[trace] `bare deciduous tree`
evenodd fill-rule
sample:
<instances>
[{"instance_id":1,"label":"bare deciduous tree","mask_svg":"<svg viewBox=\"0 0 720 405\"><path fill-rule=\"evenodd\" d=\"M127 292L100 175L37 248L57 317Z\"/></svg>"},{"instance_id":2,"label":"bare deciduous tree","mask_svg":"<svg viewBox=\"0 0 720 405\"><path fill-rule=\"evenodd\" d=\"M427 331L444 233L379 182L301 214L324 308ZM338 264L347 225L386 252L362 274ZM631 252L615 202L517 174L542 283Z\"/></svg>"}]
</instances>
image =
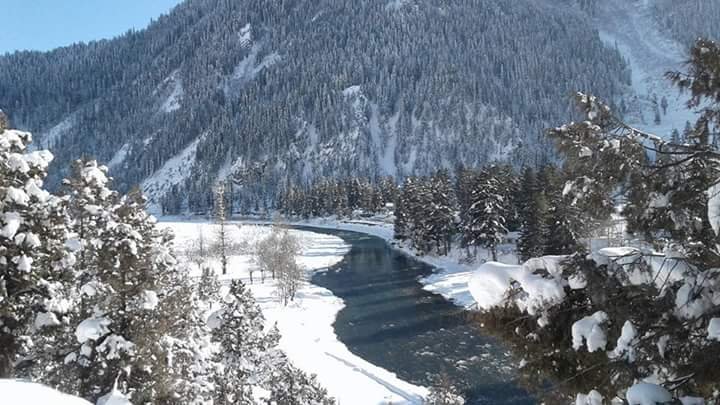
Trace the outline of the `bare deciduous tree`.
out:
<instances>
[{"instance_id":1,"label":"bare deciduous tree","mask_svg":"<svg viewBox=\"0 0 720 405\"><path fill-rule=\"evenodd\" d=\"M278 239L278 267L276 268L277 280L277 293L279 297L285 305L294 300L296 294L304 277L303 269L296 262L295 257L300 249L299 241L285 229L280 230L281 235Z\"/></svg>"},{"instance_id":2,"label":"bare deciduous tree","mask_svg":"<svg viewBox=\"0 0 720 405\"><path fill-rule=\"evenodd\" d=\"M276 253L277 247L277 233L273 230L270 235L258 242L256 248L255 261L261 274L261 283L264 283L266 272L270 272L274 280L275 278L275 270L277 267L277 257ZM251 284L252 282L252 276L251 278Z\"/></svg>"},{"instance_id":3,"label":"bare deciduous tree","mask_svg":"<svg viewBox=\"0 0 720 405\"><path fill-rule=\"evenodd\" d=\"M296 261L296 256L300 250L300 244L296 237L291 234L287 228L278 225L274 225L269 235L257 243L255 260L261 273L261 280L264 282L266 272L270 272L272 278L277 281L277 293L284 306L293 300L302 281L304 276L303 270Z\"/></svg>"},{"instance_id":4,"label":"bare deciduous tree","mask_svg":"<svg viewBox=\"0 0 720 405\"><path fill-rule=\"evenodd\" d=\"M188 261L194 263L200 269L202 269L204 264L206 263L210 253L207 241L205 239L202 229L202 227L198 225L197 228L197 238L191 241L186 251L185 256L187 257Z\"/></svg>"}]
</instances>

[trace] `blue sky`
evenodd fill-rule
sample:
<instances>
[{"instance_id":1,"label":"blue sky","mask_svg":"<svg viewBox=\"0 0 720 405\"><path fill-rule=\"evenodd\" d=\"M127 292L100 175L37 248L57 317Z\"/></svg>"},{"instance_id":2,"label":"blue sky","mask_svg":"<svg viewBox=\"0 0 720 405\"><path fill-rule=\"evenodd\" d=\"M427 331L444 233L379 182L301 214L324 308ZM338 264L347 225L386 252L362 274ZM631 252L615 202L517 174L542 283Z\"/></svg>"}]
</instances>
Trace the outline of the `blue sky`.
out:
<instances>
[{"instance_id":1,"label":"blue sky","mask_svg":"<svg viewBox=\"0 0 720 405\"><path fill-rule=\"evenodd\" d=\"M167 12L182 0L0 0L0 54L17 50L47 50L81 41L85 42L96 39L111 38L123 33L132 28L138 29L146 27L152 19Z\"/></svg>"}]
</instances>

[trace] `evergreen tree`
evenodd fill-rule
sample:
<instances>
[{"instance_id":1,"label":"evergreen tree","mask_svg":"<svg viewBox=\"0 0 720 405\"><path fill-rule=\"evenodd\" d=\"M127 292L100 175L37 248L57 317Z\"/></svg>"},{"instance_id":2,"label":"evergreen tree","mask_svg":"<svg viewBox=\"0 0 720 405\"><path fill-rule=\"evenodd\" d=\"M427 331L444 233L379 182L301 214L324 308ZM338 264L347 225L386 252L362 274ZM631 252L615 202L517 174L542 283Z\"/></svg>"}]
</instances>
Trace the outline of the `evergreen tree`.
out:
<instances>
[{"instance_id":1,"label":"evergreen tree","mask_svg":"<svg viewBox=\"0 0 720 405\"><path fill-rule=\"evenodd\" d=\"M222 307L218 316L220 325L212 331L213 339L219 344L220 348L216 355L216 360L221 366L221 372L216 375L215 382L215 404L233 404L254 403L252 395L252 387L266 384L269 370L263 368L263 356L277 344L277 338L268 339L266 335L263 316L249 291L240 280L233 280L228 294L223 298Z\"/></svg>"},{"instance_id":2,"label":"evergreen tree","mask_svg":"<svg viewBox=\"0 0 720 405\"><path fill-rule=\"evenodd\" d=\"M73 163L71 174L64 182L64 197L67 202L66 218L69 234L68 246L73 248L76 259L74 264L72 277L65 280L63 286L67 296L63 305L68 308L64 321L44 331L45 347L41 355L45 357L43 362L33 369L33 373L36 378L51 386L59 387L65 392L79 392L78 382L82 379L82 372L74 362L79 345L75 336L75 329L82 320L93 316L95 308L93 300L85 299L97 292L97 276L100 270L99 262L103 247L103 234L115 221L112 211L118 200L117 193L108 188L110 180L107 176L107 168L99 165L93 160L79 160Z\"/></svg>"},{"instance_id":3,"label":"evergreen tree","mask_svg":"<svg viewBox=\"0 0 720 405\"><path fill-rule=\"evenodd\" d=\"M670 138L671 143L678 144L681 142L680 137L681 137L679 132L677 129L673 129L671 133L671 140Z\"/></svg>"},{"instance_id":4,"label":"evergreen tree","mask_svg":"<svg viewBox=\"0 0 720 405\"><path fill-rule=\"evenodd\" d=\"M458 208L462 217L467 212L472 204L472 192L477 188L478 175L477 171L463 167L459 167L456 172L455 176L456 182L456 193Z\"/></svg>"},{"instance_id":5,"label":"evergreen tree","mask_svg":"<svg viewBox=\"0 0 720 405\"><path fill-rule=\"evenodd\" d=\"M201 269L201 275L197 290L198 299L204 302L212 302L216 300L220 287L218 277L210 266L203 266Z\"/></svg>"},{"instance_id":6,"label":"evergreen tree","mask_svg":"<svg viewBox=\"0 0 720 405\"><path fill-rule=\"evenodd\" d=\"M436 252L440 255L447 255L450 251L452 238L456 231L456 213L454 188L446 171L440 171L428 180L427 191L430 195L430 199L429 203L422 214L425 218L427 225L428 238L434 242Z\"/></svg>"},{"instance_id":7,"label":"evergreen tree","mask_svg":"<svg viewBox=\"0 0 720 405\"><path fill-rule=\"evenodd\" d=\"M160 392L157 385L160 374L154 373L157 345L165 333L160 328L159 298L158 293L162 278L167 272L174 271L175 260L166 247L169 238L157 229L154 219L144 211L145 200L137 190L122 199L113 209L113 223L101 233L102 248L98 261L98 271L91 290L86 289L85 293L94 313L77 326L76 336L81 346L74 359L81 368L81 396L94 400L110 390L117 383L136 402L156 401Z\"/></svg>"},{"instance_id":8,"label":"evergreen tree","mask_svg":"<svg viewBox=\"0 0 720 405\"><path fill-rule=\"evenodd\" d=\"M522 262L534 257L539 257L544 254L548 242L549 232L547 228L548 218L548 203L545 194L539 184L535 172L532 168L526 167L523 172L521 181L519 194L521 198L519 205L520 229L521 233L518 243L518 249Z\"/></svg>"},{"instance_id":9,"label":"evergreen tree","mask_svg":"<svg viewBox=\"0 0 720 405\"><path fill-rule=\"evenodd\" d=\"M28 335L31 325L37 327L60 324L64 319L59 307L53 308L58 302L53 294L64 290L61 284L73 274L67 269L74 261L74 257L65 250L66 231L63 201L43 190L43 182L53 155L46 151L26 152L32 139L30 134L6 128L7 119L2 117L0 129L0 187L0 326L0 378L11 378L15 376L15 367L20 355L32 346L32 336Z\"/></svg>"},{"instance_id":10,"label":"evergreen tree","mask_svg":"<svg viewBox=\"0 0 720 405\"><path fill-rule=\"evenodd\" d=\"M328 397L327 391L318 384L314 375L308 375L295 367L288 361L284 354L280 352L276 352L274 356L275 360L271 362L275 371L270 375L269 384L271 391L270 395L266 402L270 404L305 405L332 405L336 403L333 399Z\"/></svg>"},{"instance_id":11,"label":"evergreen tree","mask_svg":"<svg viewBox=\"0 0 720 405\"><path fill-rule=\"evenodd\" d=\"M212 351L211 332L205 321L204 313L219 297L219 286L213 272L209 282L198 285L188 277L186 269L179 268L163 275L161 282L164 290L158 309L162 316L158 320L157 326L163 333L158 343L154 348L155 364L157 399L158 403L177 403L180 398L183 403L207 403L212 400L214 389L214 378L219 366L215 361Z\"/></svg>"},{"instance_id":12,"label":"evergreen tree","mask_svg":"<svg viewBox=\"0 0 720 405\"><path fill-rule=\"evenodd\" d=\"M466 222L463 227L469 245L485 247L489 250L493 261L497 261L497 247L502 241L507 232L505 216L507 212L506 202L503 196L503 190L497 177L489 169L485 169L480 173L476 187L472 193L472 202L466 215Z\"/></svg>"},{"instance_id":13,"label":"evergreen tree","mask_svg":"<svg viewBox=\"0 0 720 405\"><path fill-rule=\"evenodd\" d=\"M445 171L440 171L431 178L407 178L400 192L395 212L395 235L398 239L411 241L414 248L424 253L428 253L434 250L441 255L449 253L452 238L457 229L454 187Z\"/></svg>"},{"instance_id":14,"label":"evergreen tree","mask_svg":"<svg viewBox=\"0 0 720 405\"><path fill-rule=\"evenodd\" d=\"M418 194L419 190L417 178L410 177L406 179L400 191L395 210L394 237L399 240L411 240L414 233L414 220L413 215L418 209Z\"/></svg>"},{"instance_id":15,"label":"evergreen tree","mask_svg":"<svg viewBox=\"0 0 720 405\"><path fill-rule=\"evenodd\" d=\"M388 176L382 178L378 186L381 202L382 200L382 208L386 207L389 204L395 204L398 196L398 187L396 181L393 177Z\"/></svg>"},{"instance_id":16,"label":"evergreen tree","mask_svg":"<svg viewBox=\"0 0 720 405\"><path fill-rule=\"evenodd\" d=\"M519 183L519 179L513 167L507 164L503 164L494 168L494 172L499 182L506 209L505 219L507 229L511 231L515 231L519 229L520 225L519 212L519 201L518 194L520 185Z\"/></svg>"},{"instance_id":17,"label":"evergreen tree","mask_svg":"<svg viewBox=\"0 0 720 405\"><path fill-rule=\"evenodd\" d=\"M593 222L592 216L584 214L578 206L563 193L564 184L563 177L556 170L554 166L546 165L540 171L539 180L544 186L544 195L548 205L546 220L547 235L543 251L543 255L566 255L575 253L583 247L579 239L586 235L587 231L599 225Z\"/></svg>"}]
</instances>

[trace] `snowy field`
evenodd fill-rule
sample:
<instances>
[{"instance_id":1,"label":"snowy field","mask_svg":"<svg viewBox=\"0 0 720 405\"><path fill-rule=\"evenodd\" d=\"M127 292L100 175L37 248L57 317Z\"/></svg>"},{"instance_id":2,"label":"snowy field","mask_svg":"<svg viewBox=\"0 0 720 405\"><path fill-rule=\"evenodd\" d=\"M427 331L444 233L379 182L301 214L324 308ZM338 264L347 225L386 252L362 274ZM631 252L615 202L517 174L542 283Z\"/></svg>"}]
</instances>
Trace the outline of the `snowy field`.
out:
<instances>
[{"instance_id":1,"label":"snowy field","mask_svg":"<svg viewBox=\"0 0 720 405\"><path fill-rule=\"evenodd\" d=\"M220 275L221 280L242 279L251 289L266 318L268 325L277 324L282 336L280 346L296 366L305 371L317 375L318 380L341 405L406 404L420 404L428 390L400 380L393 373L373 365L353 354L337 339L333 326L337 313L344 307L343 301L328 290L305 281L294 302L284 308L275 294L275 288L272 280L266 279L264 284L259 284L260 272L253 273L255 284L250 284L249 271L254 266L250 249L246 250L230 258L227 276ZM341 261L348 248L342 239L333 236L293 230L294 234L300 239L303 250L297 261L307 270L309 280L312 272L321 271ZM176 236L176 249L181 257L189 245L202 233L206 241L212 237L214 225L198 222L162 221L161 225L171 229ZM238 224L229 227L232 241L250 247L270 232L268 227ZM190 264L192 274L199 277L199 270Z\"/></svg>"}]
</instances>

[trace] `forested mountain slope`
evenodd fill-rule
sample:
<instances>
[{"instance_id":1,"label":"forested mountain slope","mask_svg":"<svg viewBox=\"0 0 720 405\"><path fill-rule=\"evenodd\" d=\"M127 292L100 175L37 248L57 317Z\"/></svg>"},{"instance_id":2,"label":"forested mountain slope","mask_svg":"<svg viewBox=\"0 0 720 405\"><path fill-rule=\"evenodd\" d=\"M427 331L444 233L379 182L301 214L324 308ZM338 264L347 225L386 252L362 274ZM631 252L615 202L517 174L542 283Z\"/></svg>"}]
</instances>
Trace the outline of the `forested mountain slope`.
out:
<instances>
[{"instance_id":1,"label":"forested mountain slope","mask_svg":"<svg viewBox=\"0 0 720 405\"><path fill-rule=\"evenodd\" d=\"M497 159L510 159L517 164L545 159L550 153L541 131L563 120L572 109L569 95L576 90L589 91L621 104L630 92L631 73L619 50L601 39L590 6L573 0L462 0L450 2L427 0L296 0L274 1L188 0L144 30L115 39L58 49L48 53L24 52L0 57L0 105L18 126L40 134L39 143L52 149L57 158L54 164L66 169L70 160L88 154L108 163L121 190L140 183L154 201L173 211L204 211L210 203L209 186L232 173L247 173L240 198L244 208L267 203L289 182L306 182L322 176L368 176L426 174L442 167L471 166Z\"/></svg>"}]
</instances>

